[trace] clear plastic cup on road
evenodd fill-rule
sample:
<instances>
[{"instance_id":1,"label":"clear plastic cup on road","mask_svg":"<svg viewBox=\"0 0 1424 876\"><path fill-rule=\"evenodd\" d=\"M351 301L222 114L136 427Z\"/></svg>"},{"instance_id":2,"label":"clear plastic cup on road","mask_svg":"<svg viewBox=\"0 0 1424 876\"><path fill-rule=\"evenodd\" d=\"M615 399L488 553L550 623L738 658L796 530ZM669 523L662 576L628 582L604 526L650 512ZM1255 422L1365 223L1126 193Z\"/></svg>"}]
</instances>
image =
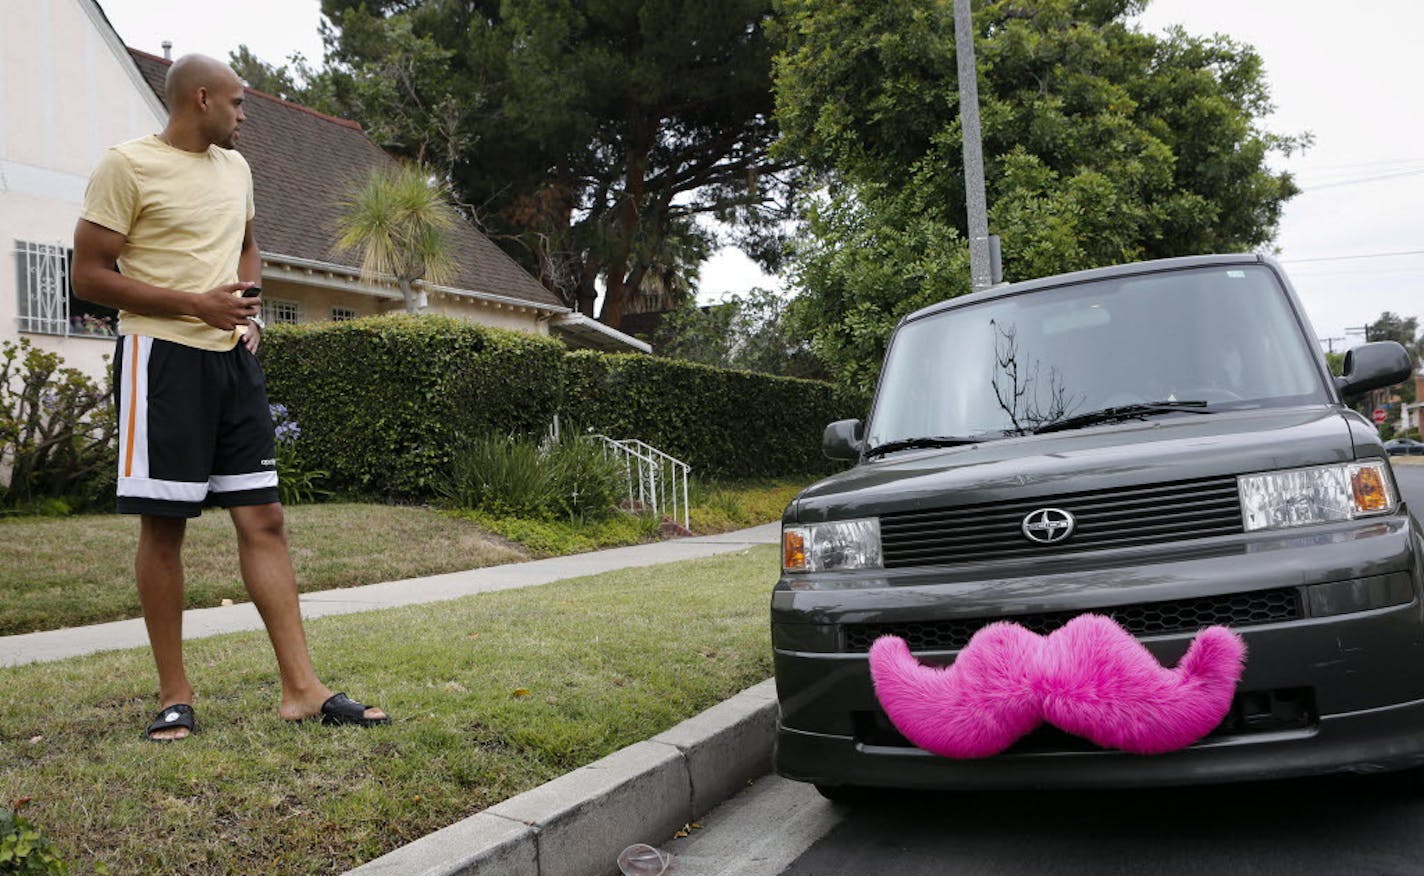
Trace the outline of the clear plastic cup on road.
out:
<instances>
[{"instance_id":1,"label":"clear plastic cup on road","mask_svg":"<svg viewBox=\"0 0 1424 876\"><path fill-rule=\"evenodd\" d=\"M671 854L646 844L638 843L624 849L617 857L617 864L623 876L661 876L667 871L672 859Z\"/></svg>"}]
</instances>

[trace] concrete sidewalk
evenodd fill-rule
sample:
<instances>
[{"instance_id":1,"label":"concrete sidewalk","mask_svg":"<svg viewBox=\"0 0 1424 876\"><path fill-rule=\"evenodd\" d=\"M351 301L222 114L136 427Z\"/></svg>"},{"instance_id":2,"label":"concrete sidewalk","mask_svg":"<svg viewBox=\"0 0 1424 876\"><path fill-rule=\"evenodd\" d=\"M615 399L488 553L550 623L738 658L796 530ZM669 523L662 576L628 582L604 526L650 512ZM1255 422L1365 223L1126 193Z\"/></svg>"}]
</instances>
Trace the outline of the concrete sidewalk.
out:
<instances>
[{"instance_id":1,"label":"concrete sidewalk","mask_svg":"<svg viewBox=\"0 0 1424 876\"><path fill-rule=\"evenodd\" d=\"M305 593L300 597L304 619L454 599L473 594L525 587L621 569L706 557L780 541L779 522L713 536L697 536L652 543L365 586ZM96 652L147 646L147 638L142 618L88 626L0 637L0 667L55 660ZM190 639L230 632L262 629L262 622L251 602L231 606L187 610L184 614L184 639Z\"/></svg>"}]
</instances>

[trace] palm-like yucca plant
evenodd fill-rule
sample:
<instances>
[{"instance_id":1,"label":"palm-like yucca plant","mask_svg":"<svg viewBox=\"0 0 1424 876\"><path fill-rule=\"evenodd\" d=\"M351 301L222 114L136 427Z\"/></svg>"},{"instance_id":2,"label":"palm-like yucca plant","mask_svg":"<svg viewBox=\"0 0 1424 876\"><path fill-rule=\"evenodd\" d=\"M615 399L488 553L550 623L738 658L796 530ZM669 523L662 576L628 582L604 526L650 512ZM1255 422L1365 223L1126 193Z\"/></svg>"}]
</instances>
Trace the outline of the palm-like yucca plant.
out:
<instances>
[{"instance_id":1,"label":"palm-like yucca plant","mask_svg":"<svg viewBox=\"0 0 1424 876\"><path fill-rule=\"evenodd\" d=\"M416 313L425 305L424 292L417 295L412 286L419 279L435 284L449 282L457 272L446 231L460 221L447 196L447 187L420 165L406 163L393 163L373 169L341 202L342 214L338 222L339 249L361 252L361 277L366 283L393 276L402 292L407 312Z\"/></svg>"}]
</instances>

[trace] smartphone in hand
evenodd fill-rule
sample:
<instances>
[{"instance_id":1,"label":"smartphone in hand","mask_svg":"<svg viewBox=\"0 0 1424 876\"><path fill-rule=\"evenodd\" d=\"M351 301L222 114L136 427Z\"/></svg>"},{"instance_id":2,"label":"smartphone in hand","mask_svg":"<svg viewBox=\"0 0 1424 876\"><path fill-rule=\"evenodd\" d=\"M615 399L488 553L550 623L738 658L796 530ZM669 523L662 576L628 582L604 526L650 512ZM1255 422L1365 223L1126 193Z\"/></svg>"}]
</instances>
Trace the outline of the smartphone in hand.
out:
<instances>
[{"instance_id":1,"label":"smartphone in hand","mask_svg":"<svg viewBox=\"0 0 1424 876\"><path fill-rule=\"evenodd\" d=\"M242 293L242 297L247 298L260 296L261 290L261 286L255 285L245 289Z\"/></svg>"}]
</instances>

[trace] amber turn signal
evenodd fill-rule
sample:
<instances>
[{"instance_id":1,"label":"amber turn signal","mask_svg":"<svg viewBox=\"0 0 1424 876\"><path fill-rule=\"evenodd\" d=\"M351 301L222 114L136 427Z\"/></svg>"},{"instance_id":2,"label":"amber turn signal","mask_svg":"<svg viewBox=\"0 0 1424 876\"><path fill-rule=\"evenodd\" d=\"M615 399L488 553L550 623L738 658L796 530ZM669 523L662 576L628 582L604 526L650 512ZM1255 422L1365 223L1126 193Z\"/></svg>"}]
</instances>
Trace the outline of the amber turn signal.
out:
<instances>
[{"instance_id":1,"label":"amber turn signal","mask_svg":"<svg viewBox=\"0 0 1424 876\"><path fill-rule=\"evenodd\" d=\"M805 534L804 530L787 528L783 530L783 568L789 571L806 570L806 553Z\"/></svg>"},{"instance_id":2,"label":"amber turn signal","mask_svg":"<svg viewBox=\"0 0 1424 876\"><path fill-rule=\"evenodd\" d=\"M1393 504L1389 489L1384 480L1383 467L1378 465L1364 465L1352 469L1350 477L1353 498L1357 512L1364 513L1376 512L1389 510Z\"/></svg>"}]
</instances>

